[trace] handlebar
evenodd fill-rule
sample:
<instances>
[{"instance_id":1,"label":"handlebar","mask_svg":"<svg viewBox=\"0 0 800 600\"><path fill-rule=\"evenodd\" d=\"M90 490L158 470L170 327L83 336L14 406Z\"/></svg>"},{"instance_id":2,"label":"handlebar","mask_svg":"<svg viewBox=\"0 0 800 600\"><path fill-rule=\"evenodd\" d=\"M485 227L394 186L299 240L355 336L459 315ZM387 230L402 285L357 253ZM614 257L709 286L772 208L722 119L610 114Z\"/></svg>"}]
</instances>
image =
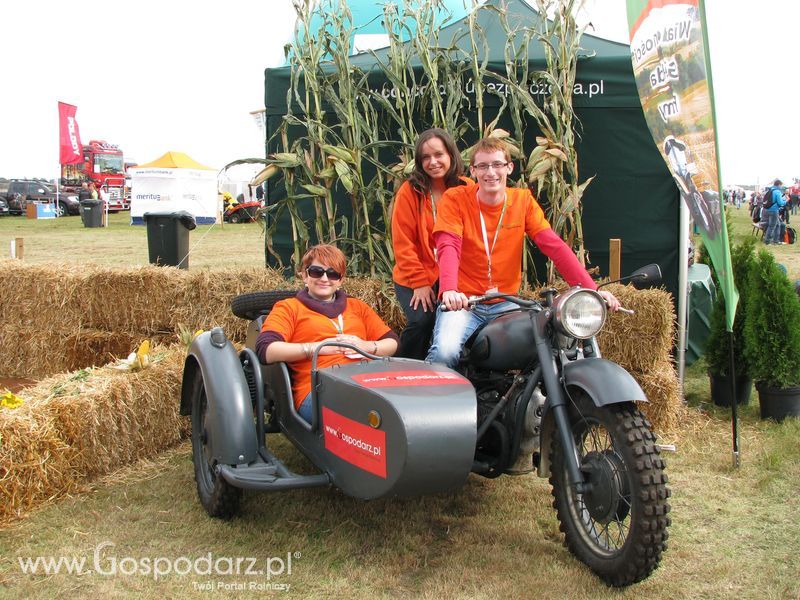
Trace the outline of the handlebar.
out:
<instances>
[{"instance_id":1,"label":"handlebar","mask_svg":"<svg viewBox=\"0 0 800 600\"><path fill-rule=\"evenodd\" d=\"M526 308L541 308L540 302L533 300L527 300L513 295L500 293L492 293L468 298L468 305L473 306L480 303L500 298L504 299L521 307ZM636 314L634 310L625 308L620 306L617 311L630 315ZM444 312L449 312L449 310L443 303L440 308Z\"/></svg>"},{"instance_id":2,"label":"handlebar","mask_svg":"<svg viewBox=\"0 0 800 600\"><path fill-rule=\"evenodd\" d=\"M312 357L312 371L317 370L317 361L320 349L325 346L337 346L351 349L367 358L374 360L380 360L384 358L378 355L373 354L361 349L354 345L346 342L327 341L325 342L321 342L314 350Z\"/></svg>"}]
</instances>

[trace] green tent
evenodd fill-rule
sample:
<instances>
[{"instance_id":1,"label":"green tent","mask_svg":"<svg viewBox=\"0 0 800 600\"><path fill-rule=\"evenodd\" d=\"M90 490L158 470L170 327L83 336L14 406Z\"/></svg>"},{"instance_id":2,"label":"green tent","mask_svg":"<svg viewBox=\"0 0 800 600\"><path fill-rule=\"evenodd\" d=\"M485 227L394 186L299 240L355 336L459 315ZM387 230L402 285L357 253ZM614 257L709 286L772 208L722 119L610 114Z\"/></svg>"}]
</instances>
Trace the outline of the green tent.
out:
<instances>
[{"instance_id":1,"label":"green tent","mask_svg":"<svg viewBox=\"0 0 800 600\"><path fill-rule=\"evenodd\" d=\"M579 61L574 96L574 105L581 124L578 146L580 180L597 175L584 194L583 222L586 245L591 263L607 275L610 238L622 239L622 274L627 273L647 263L656 262L661 265L666 286L677 298L678 269L679 194L666 166L654 144L643 115L632 71L629 46L585 34L580 41L586 55ZM265 70L265 99L267 138L276 130L286 112L287 89L290 84L290 67L282 67ZM489 43L489 69L505 73L504 47L506 36L495 10L480 9L476 18ZM486 5L504 6L510 23L536 23L541 17L524 0L488 0ZM371 53L351 57L352 64L371 72L370 87L374 89L390 88ZM466 51L469 43L465 36L468 26L465 18L439 30L440 42L446 44L451 41ZM528 58L531 70L545 70L544 52L537 44L531 44ZM273 241L273 247L287 257L292 252L292 243L287 234ZM285 194L279 181L269 185L267 198L271 203ZM500 102L496 96L484 95L486 106L499 106ZM476 140L460 140L461 147L471 145ZM380 50L375 54L382 59L387 52ZM537 132L532 129L528 135L535 136Z\"/></svg>"}]
</instances>

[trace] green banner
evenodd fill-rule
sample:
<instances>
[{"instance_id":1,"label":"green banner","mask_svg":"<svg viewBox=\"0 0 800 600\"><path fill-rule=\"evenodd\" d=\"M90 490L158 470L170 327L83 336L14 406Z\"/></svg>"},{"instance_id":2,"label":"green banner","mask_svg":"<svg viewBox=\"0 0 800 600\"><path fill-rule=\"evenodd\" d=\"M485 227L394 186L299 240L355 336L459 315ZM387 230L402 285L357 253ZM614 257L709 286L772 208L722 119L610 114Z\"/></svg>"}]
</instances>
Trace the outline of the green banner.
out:
<instances>
[{"instance_id":1,"label":"green banner","mask_svg":"<svg viewBox=\"0 0 800 600\"><path fill-rule=\"evenodd\" d=\"M703 4L702 0L627 0L627 10L631 41L631 58L638 91L646 121L657 146L665 160L698 229L718 275L725 301L727 329L731 332L739 296L733 281L728 235L721 198L721 184L713 98L713 91Z\"/></svg>"}]
</instances>

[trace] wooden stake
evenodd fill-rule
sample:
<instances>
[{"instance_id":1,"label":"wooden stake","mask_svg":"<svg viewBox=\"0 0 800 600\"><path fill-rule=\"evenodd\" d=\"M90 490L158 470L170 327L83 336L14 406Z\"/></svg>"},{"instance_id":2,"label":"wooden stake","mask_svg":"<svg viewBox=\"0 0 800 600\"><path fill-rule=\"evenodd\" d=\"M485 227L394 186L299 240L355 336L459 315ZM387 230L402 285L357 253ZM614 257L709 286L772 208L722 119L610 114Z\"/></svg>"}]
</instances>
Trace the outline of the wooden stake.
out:
<instances>
[{"instance_id":1,"label":"wooden stake","mask_svg":"<svg viewBox=\"0 0 800 600\"><path fill-rule=\"evenodd\" d=\"M23 238L15 238L14 243L13 253L12 257L17 259L22 260L24 256L24 243Z\"/></svg>"},{"instance_id":2,"label":"wooden stake","mask_svg":"<svg viewBox=\"0 0 800 600\"><path fill-rule=\"evenodd\" d=\"M611 281L618 280L621 276L621 239L609 239L609 277Z\"/></svg>"}]
</instances>

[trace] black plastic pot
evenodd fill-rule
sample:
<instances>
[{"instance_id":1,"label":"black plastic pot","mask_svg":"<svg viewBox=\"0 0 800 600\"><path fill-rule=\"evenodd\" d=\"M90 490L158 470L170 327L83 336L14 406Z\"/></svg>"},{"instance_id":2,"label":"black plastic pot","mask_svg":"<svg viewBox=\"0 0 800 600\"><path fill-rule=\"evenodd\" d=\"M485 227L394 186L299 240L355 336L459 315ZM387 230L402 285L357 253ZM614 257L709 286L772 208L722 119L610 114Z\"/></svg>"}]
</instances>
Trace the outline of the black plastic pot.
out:
<instances>
[{"instance_id":1,"label":"black plastic pot","mask_svg":"<svg viewBox=\"0 0 800 600\"><path fill-rule=\"evenodd\" d=\"M711 396L713 403L718 406L725 407L731 406L731 384L729 376L709 373ZM741 376L736 379L736 400L738 405L747 405L751 396L752 386L752 380L746 376Z\"/></svg>"},{"instance_id":2,"label":"black plastic pot","mask_svg":"<svg viewBox=\"0 0 800 600\"><path fill-rule=\"evenodd\" d=\"M800 386L785 388L773 388L769 387L763 382L757 382L756 387L759 397L761 419L766 419L770 418L780 422L789 417L800 417Z\"/></svg>"}]
</instances>

